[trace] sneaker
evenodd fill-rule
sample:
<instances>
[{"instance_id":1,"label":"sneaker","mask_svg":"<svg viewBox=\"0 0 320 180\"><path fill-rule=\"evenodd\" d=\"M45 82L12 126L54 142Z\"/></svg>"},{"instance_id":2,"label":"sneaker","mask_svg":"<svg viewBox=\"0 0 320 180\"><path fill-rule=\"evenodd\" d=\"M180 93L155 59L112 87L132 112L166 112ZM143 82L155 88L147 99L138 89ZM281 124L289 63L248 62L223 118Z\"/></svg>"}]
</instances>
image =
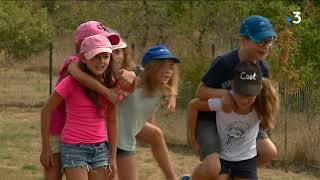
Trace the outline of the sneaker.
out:
<instances>
[{"instance_id":1,"label":"sneaker","mask_svg":"<svg viewBox=\"0 0 320 180\"><path fill-rule=\"evenodd\" d=\"M183 174L180 178L180 180L191 180L191 179L190 175L186 174L184 176Z\"/></svg>"}]
</instances>

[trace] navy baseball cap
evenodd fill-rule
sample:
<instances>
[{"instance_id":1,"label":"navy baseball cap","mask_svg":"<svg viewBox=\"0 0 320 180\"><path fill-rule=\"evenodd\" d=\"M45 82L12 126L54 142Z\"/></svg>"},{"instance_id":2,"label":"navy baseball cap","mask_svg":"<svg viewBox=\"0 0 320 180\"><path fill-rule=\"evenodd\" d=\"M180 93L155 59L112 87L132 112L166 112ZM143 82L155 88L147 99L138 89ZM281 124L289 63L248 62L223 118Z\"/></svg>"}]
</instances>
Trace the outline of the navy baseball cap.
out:
<instances>
[{"instance_id":1,"label":"navy baseball cap","mask_svg":"<svg viewBox=\"0 0 320 180\"><path fill-rule=\"evenodd\" d=\"M161 60L165 59L172 60L176 63L180 63L180 60L172 54L168 47L162 44L158 45L157 45L153 47L152 47L146 51L143 57L142 61L142 65L144 66L153 60Z\"/></svg>"},{"instance_id":2,"label":"navy baseball cap","mask_svg":"<svg viewBox=\"0 0 320 180\"><path fill-rule=\"evenodd\" d=\"M233 81L234 79L234 90L236 94L252 96L256 96L256 95L260 94L262 85L262 72L258 64L249 61L245 61L240 63L235 67Z\"/></svg>"},{"instance_id":3,"label":"navy baseball cap","mask_svg":"<svg viewBox=\"0 0 320 180\"><path fill-rule=\"evenodd\" d=\"M242 36L250 38L253 42L257 43L262 41L268 38L272 37L276 37L276 33L275 33L272 25L269 19L258 15L252 15L254 16L250 16L243 20L240 26L240 36Z\"/></svg>"}]
</instances>

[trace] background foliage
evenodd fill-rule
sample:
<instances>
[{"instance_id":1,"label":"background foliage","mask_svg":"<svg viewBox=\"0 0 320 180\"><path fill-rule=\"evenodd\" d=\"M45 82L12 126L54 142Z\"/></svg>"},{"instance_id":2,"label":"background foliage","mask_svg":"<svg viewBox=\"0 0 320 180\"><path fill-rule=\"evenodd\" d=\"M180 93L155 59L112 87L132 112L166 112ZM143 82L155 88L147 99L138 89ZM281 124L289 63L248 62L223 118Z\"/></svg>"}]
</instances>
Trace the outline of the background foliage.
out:
<instances>
[{"instance_id":1,"label":"background foliage","mask_svg":"<svg viewBox=\"0 0 320 180\"><path fill-rule=\"evenodd\" d=\"M305 85L319 88L320 70L320 57L318 53L320 49L320 9L318 0L306 0L298 1L293 0L273 1L269 0L239 1L144 1L53 1L0 1L0 51L15 59L23 59L46 49L49 43L64 34L71 34L80 23L90 20L97 20L119 31L128 42L134 45L137 62L145 49L157 43L166 43L183 61L181 68L182 82L181 87L189 89L188 94L195 91L201 77L213 60L213 56L217 56L223 52L237 47L239 25L242 19L249 15L257 14L269 17L273 23L278 33L277 42L269 61L274 79L280 83L289 82L291 93L297 92ZM302 19L300 24L287 23L287 16L292 16L292 11L301 11ZM190 98L181 91L180 102L185 103Z\"/></svg>"}]
</instances>

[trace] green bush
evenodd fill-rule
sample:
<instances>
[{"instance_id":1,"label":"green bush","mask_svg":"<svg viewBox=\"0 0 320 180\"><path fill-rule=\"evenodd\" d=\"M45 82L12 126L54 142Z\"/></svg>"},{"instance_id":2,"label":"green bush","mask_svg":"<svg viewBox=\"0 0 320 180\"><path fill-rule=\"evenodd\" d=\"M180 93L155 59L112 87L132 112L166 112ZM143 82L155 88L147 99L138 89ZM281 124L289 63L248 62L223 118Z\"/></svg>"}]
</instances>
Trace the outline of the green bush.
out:
<instances>
[{"instance_id":1,"label":"green bush","mask_svg":"<svg viewBox=\"0 0 320 180\"><path fill-rule=\"evenodd\" d=\"M7 1L1 1L0 4L0 51L4 52L8 55L18 59L22 59L34 54L41 52L48 47L49 43L53 36L54 32L53 27L47 16L47 12L45 8L39 8L34 5L33 7L34 3L21 2Z\"/></svg>"},{"instance_id":2,"label":"green bush","mask_svg":"<svg viewBox=\"0 0 320 180\"><path fill-rule=\"evenodd\" d=\"M272 21L279 35L279 39L283 40L282 44L276 42L272 55L268 58L274 79L279 82L284 81L290 76L289 81L296 81L297 89L301 88L309 81L319 82L320 60L318 54L320 50L320 7L318 1L306 0L297 1L293 0L274 1L264 0L257 0L252 2L227 0L223 1L126 1L53 1L0 1L0 50L16 58L23 58L40 52L47 48L50 40L54 40L60 35L66 32L73 32L80 23L90 20L97 20L119 31L129 44L134 43L137 62L139 62L144 51L149 47L159 43L166 43L178 57L183 60L180 66L181 78L180 100L187 101L192 96L202 77L212 62L213 57L236 47L235 41L239 33L239 26L242 19L250 15L257 14L269 17ZM286 19L293 11L301 11L302 22L297 25L287 22ZM288 34L291 38L289 47L286 38ZM215 44L215 54L213 54L211 48ZM319 83L311 83L318 88ZM185 91L186 86L191 90Z\"/></svg>"}]
</instances>

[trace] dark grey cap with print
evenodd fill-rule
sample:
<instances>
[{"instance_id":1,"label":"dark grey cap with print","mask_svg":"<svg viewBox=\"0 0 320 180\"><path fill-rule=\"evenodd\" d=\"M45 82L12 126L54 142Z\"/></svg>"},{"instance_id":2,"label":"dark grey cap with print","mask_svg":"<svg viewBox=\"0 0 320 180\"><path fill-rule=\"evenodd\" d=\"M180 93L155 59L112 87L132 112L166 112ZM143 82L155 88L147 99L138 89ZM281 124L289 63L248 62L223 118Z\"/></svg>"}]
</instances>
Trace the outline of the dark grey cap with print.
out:
<instances>
[{"instance_id":1,"label":"dark grey cap with print","mask_svg":"<svg viewBox=\"0 0 320 180\"><path fill-rule=\"evenodd\" d=\"M236 94L244 95L249 96L255 96L259 94L260 94L262 86L262 72L258 64L249 61L245 61L240 63L235 67L234 74L234 79L233 77L234 83L234 90Z\"/></svg>"}]
</instances>

